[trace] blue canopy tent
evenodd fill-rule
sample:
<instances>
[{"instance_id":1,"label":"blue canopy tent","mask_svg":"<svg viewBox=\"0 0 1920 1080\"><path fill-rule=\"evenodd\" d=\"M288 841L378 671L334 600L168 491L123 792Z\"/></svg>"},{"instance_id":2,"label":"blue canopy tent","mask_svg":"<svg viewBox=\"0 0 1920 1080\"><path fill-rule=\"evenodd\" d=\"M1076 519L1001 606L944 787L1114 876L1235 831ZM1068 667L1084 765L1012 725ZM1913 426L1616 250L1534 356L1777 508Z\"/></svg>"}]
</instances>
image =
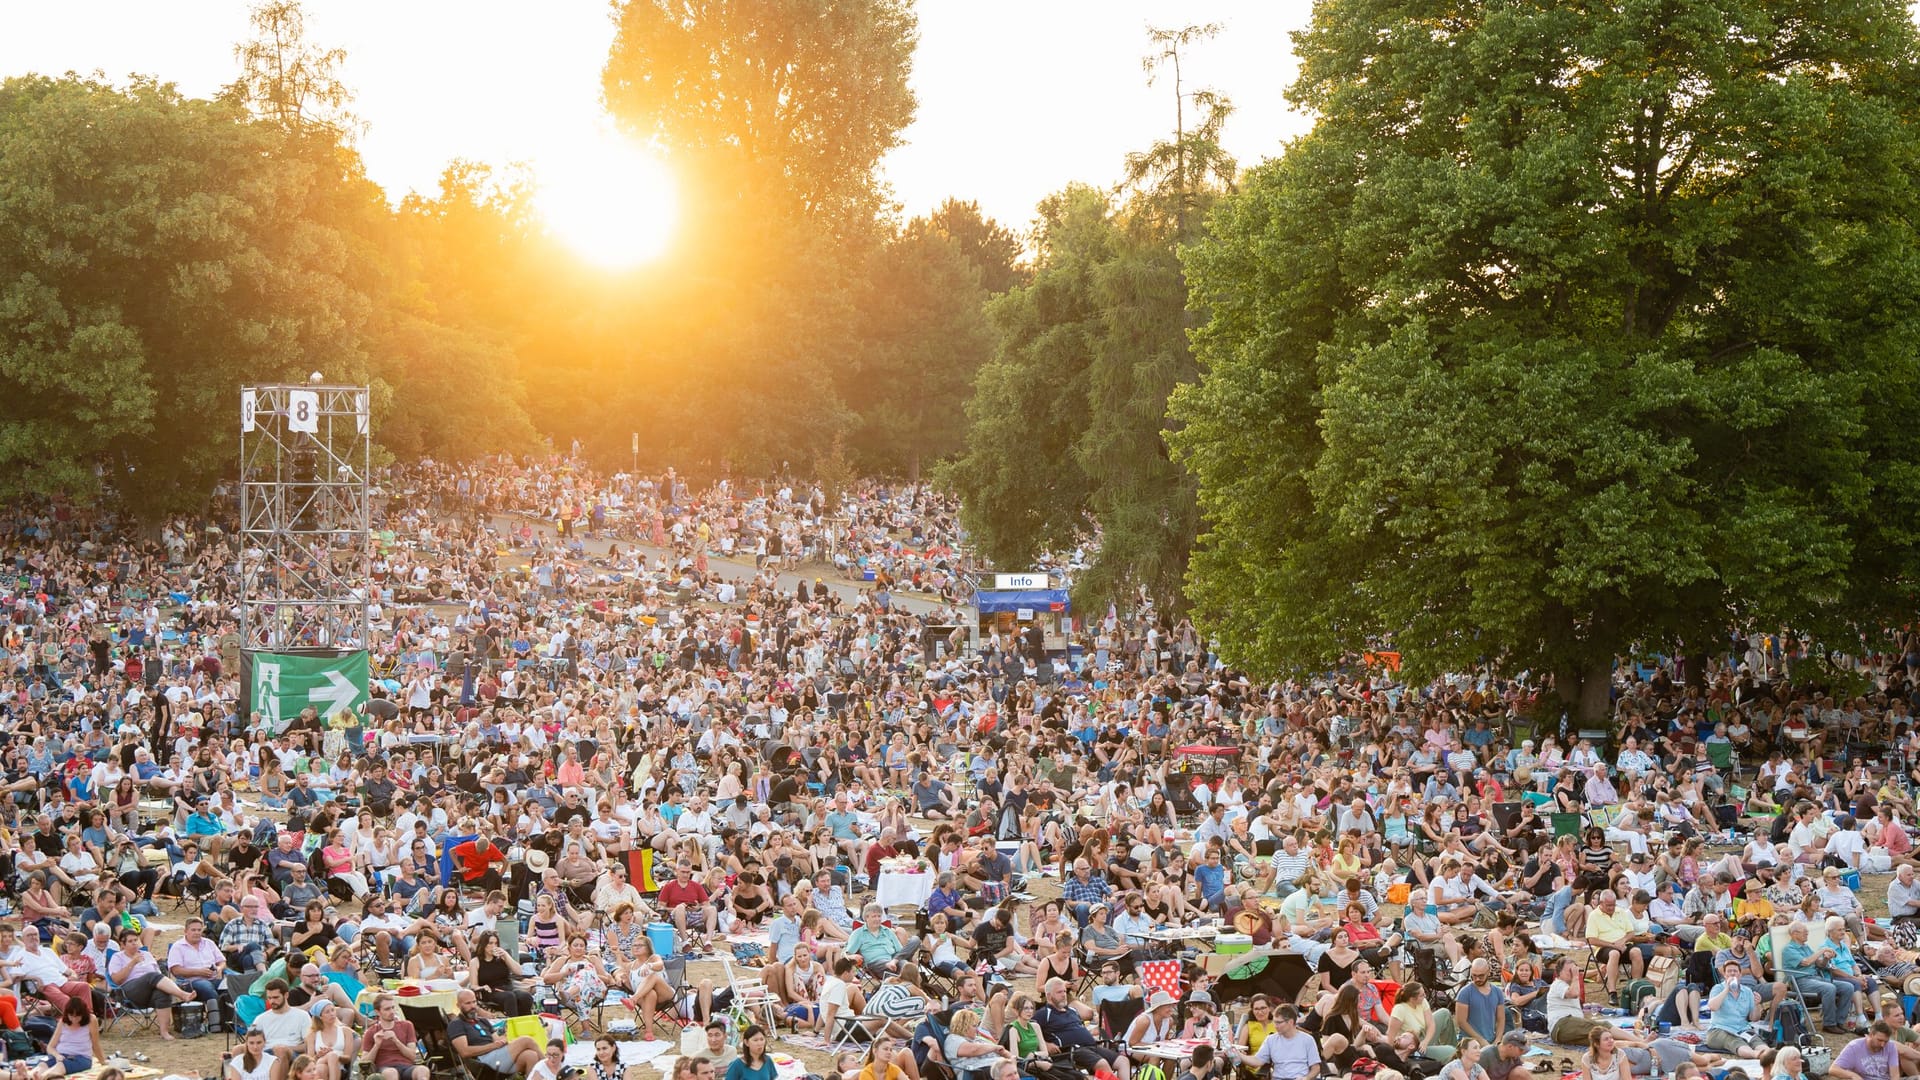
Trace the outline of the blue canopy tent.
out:
<instances>
[{"instance_id":1,"label":"blue canopy tent","mask_svg":"<svg viewBox=\"0 0 1920 1080\"><path fill-rule=\"evenodd\" d=\"M981 640L996 629L1005 636L1017 633L1028 625L1038 624L1043 632L1047 651L1054 654L1073 652L1070 634L1070 603L1068 591L1063 589L982 589L976 591L974 598L975 613L974 642L976 649Z\"/></svg>"},{"instance_id":2,"label":"blue canopy tent","mask_svg":"<svg viewBox=\"0 0 1920 1080\"><path fill-rule=\"evenodd\" d=\"M1066 590L1046 589L1026 590L979 590L975 596L975 604L978 610L983 613L1016 612L1021 609L1030 609L1036 612L1058 611L1069 612L1069 595Z\"/></svg>"}]
</instances>

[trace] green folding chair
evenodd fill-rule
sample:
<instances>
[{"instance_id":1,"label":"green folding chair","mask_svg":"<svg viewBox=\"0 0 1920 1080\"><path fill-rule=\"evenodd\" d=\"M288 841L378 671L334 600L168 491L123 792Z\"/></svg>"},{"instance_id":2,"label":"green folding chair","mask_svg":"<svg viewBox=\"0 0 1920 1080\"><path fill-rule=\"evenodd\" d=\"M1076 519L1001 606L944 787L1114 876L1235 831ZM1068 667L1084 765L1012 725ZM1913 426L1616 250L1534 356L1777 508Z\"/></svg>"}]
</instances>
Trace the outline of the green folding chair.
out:
<instances>
[{"instance_id":1,"label":"green folding chair","mask_svg":"<svg viewBox=\"0 0 1920 1080\"><path fill-rule=\"evenodd\" d=\"M1563 813L1557 812L1549 815L1552 829L1552 835L1556 839L1562 836L1580 836L1583 828L1584 820L1583 815L1579 813Z\"/></svg>"},{"instance_id":2,"label":"green folding chair","mask_svg":"<svg viewBox=\"0 0 1920 1080\"><path fill-rule=\"evenodd\" d=\"M1717 743L1709 742L1704 744L1707 757L1717 770L1737 777L1739 773L1739 762L1732 743Z\"/></svg>"}]
</instances>

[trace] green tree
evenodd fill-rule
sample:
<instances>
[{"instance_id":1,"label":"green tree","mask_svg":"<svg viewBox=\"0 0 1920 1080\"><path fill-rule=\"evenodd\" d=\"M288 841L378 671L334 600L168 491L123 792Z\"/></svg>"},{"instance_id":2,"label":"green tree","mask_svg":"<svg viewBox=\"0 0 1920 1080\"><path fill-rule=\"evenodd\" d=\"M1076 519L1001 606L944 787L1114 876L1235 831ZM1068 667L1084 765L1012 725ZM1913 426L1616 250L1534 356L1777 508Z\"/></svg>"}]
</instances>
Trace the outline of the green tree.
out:
<instances>
[{"instance_id":1,"label":"green tree","mask_svg":"<svg viewBox=\"0 0 1920 1080\"><path fill-rule=\"evenodd\" d=\"M907 233L930 232L949 240L977 271L980 288L989 296L998 295L1031 278L1023 262L1022 244L1018 236L1001 224L982 214L977 203L950 198L925 217L908 222Z\"/></svg>"},{"instance_id":2,"label":"green tree","mask_svg":"<svg viewBox=\"0 0 1920 1080\"><path fill-rule=\"evenodd\" d=\"M364 376L370 368L360 335L370 317L366 297L346 275L356 242L307 215L336 182L307 159L279 155L280 135L223 104L183 99L169 86L138 80L123 90L93 80L21 77L0 84L0 412L0 494L94 494L96 466L137 507L158 509L198 503L234 462L235 416L240 382L299 377L316 368L343 379Z\"/></svg>"},{"instance_id":3,"label":"green tree","mask_svg":"<svg viewBox=\"0 0 1920 1080\"><path fill-rule=\"evenodd\" d=\"M616 5L616 37L602 78L606 105L635 134L671 151L680 165L700 173L699 189L719 201L723 217L800 213L865 229L881 199L874 170L912 118L916 104L908 82L918 23L907 0L626 0Z\"/></svg>"},{"instance_id":4,"label":"green tree","mask_svg":"<svg viewBox=\"0 0 1920 1080\"><path fill-rule=\"evenodd\" d=\"M1199 518L1194 478L1174 460L1167 439L1169 394L1199 376L1187 335L1194 324L1178 248L1198 236L1207 208L1233 185L1237 166L1220 141L1232 105L1223 97L1204 90L1186 93L1176 77L1175 98L1189 97L1204 112L1199 123L1189 129L1182 100L1173 137L1127 158L1125 187L1131 193L1119 217L1113 256L1095 275L1095 302L1103 314L1103 331L1088 378L1088 425L1075 444L1075 456L1091 485L1090 512L1100 527L1098 553L1074 585L1082 610L1094 610L1143 588L1166 611L1185 607L1183 584ZM1155 32L1176 72L1180 47L1218 30L1213 26Z\"/></svg>"},{"instance_id":5,"label":"green tree","mask_svg":"<svg viewBox=\"0 0 1920 1080\"><path fill-rule=\"evenodd\" d=\"M868 273L859 336L840 368L840 396L855 419L851 444L859 461L873 472L919 479L923 461L945 459L962 449L965 431L964 401L992 347L992 334L981 307L985 298L977 269L956 243L918 218L874 255Z\"/></svg>"},{"instance_id":6,"label":"green tree","mask_svg":"<svg viewBox=\"0 0 1920 1080\"><path fill-rule=\"evenodd\" d=\"M1182 586L1198 521L1194 479L1174 460L1166 439L1168 394L1198 376L1188 339L1191 320L1178 247L1197 233L1207 207L1232 185L1237 167L1220 142L1232 106L1220 95L1187 89L1179 70L1182 49L1219 31L1215 25L1150 32L1157 51L1146 59L1148 73L1172 70L1176 120L1170 137L1127 157L1121 204L1072 190L1043 210L1042 239L1032 289L1015 289L991 309L1004 337L996 362L983 370L970 410L969 453L950 474L976 542L1002 567L1027 567L1041 554L1091 538L1094 556L1074 581L1075 603L1090 611L1143 590L1167 611L1184 606ZM1188 105L1201 109L1199 122L1189 125Z\"/></svg>"},{"instance_id":7,"label":"green tree","mask_svg":"<svg viewBox=\"0 0 1920 1080\"><path fill-rule=\"evenodd\" d=\"M1177 447L1198 478L1207 529L1191 571L1191 598L1230 660L1266 673L1315 666L1387 633L1418 673L1494 659L1553 673L1560 695L1590 721L1605 712L1612 659L1632 646L1703 651L1744 620L1835 631L1909 621L1920 588L1913 523L1920 508L1920 446L1908 420L1917 401L1916 119L1915 30L1900 3L1852 1L1808 7L1763 0L1685 0L1593 6L1524 2L1454 7L1362 0L1322 5L1297 42L1303 71L1290 99L1319 116L1316 126L1213 213L1211 235L1187 253L1194 303L1210 313L1195 339L1205 376L1176 395Z\"/></svg>"},{"instance_id":8,"label":"green tree","mask_svg":"<svg viewBox=\"0 0 1920 1080\"><path fill-rule=\"evenodd\" d=\"M1107 196L1087 186L1072 186L1040 203L1033 279L988 302L986 310L998 338L992 358L980 370L967 410L966 452L939 471L940 482L962 498L962 518L974 546L992 566L1026 570L1040 554L1070 547L1087 533L1090 484L1075 455L1074 445L1088 424L1088 373L1105 326L1094 293L1098 268L1111 258L1116 237Z\"/></svg>"},{"instance_id":9,"label":"green tree","mask_svg":"<svg viewBox=\"0 0 1920 1080\"><path fill-rule=\"evenodd\" d=\"M1232 108L1225 98L1210 90L1186 91L1182 66L1184 49L1213 38L1225 28L1219 23L1208 23L1175 28L1148 28L1149 39L1155 50L1141 60L1150 83L1166 72L1171 75L1175 108L1174 138L1156 142L1148 151L1127 155L1126 183L1153 200L1155 209L1170 218L1174 235L1185 240L1198 198L1213 185L1231 186L1237 166L1220 142L1221 129ZM1192 137L1187 130L1186 111L1189 98L1205 117Z\"/></svg>"},{"instance_id":10,"label":"green tree","mask_svg":"<svg viewBox=\"0 0 1920 1080\"><path fill-rule=\"evenodd\" d=\"M255 114L290 134L317 136L329 142L342 141L358 129L359 121L346 109L354 95L338 75L347 55L342 48L322 49L306 40L304 8L297 0L267 0L252 7L249 14L254 36L235 47L235 56L241 67L240 78L228 88L228 97L248 106Z\"/></svg>"}]
</instances>

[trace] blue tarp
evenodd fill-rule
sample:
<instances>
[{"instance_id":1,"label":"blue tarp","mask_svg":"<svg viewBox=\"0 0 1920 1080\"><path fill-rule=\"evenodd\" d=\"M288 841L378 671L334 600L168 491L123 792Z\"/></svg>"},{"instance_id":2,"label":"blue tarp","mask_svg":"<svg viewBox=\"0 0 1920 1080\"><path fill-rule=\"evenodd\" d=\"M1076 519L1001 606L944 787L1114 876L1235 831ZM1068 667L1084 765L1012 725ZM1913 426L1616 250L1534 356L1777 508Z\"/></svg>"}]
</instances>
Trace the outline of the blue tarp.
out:
<instances>
[{"instance_id":1,"label":"blue tarp","mask_svg":"<svg viewBox=\"0 0 1920 1080\"><path fill-rule=\"evenodd\" d=\"M1026 608L1041 612L1051 611L1054 604L1062 605L1061 611L1068 611L1068 592L1064 590L1021 590L991 591L983 590L975 594L975 605L980 612L1003 612Z\"/></svg>"}]
</instances>

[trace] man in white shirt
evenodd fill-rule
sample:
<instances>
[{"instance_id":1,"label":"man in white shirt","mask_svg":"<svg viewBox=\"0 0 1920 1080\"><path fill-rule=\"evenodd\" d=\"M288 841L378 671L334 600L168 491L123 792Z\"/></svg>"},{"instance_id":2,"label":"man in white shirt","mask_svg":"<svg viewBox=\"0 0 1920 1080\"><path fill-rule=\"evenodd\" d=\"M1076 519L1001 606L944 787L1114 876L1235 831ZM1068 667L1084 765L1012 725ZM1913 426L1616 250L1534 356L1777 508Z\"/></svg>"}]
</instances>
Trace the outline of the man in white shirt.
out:
<instances>
[{"instance_id":1,"label":"man in white shirt","mask_svg":"<svg viewBox=\"0 0 1920 1080\"><path fill-rule=\"evenodd\" d=\"M1789 833L1788 842L1798 851L1824 849L1826 839L1832 830L1819 809L1809 804L1804 804L1797 815L1798 820Z\"/></svg>"},{"instance_id":2,"label":"man in white shirt","mask_svg":"<svg viewBox=\"0 0 1920 1080\"><path fill-rule=\"evenodd\" d=\"M1920 916L1920 880L1911 864L1902 864L1896 872L1893 880L1889 883L1887 897L1890 918Z\"/></svg>"},{"instance_id":3,"label":"man in white shirt","mask_svg":"<svg viewBox=\"0 0 1920 1080\"><path fill-rule=\"evenodd\" d=\"M1210 806L1207 814L1196 829L1193 840L1197 844L1203 845L1214 839L1218 839L1224 843L1231 838L1231 829L1224 816L1225 806L1216 803Z\"/></svg>"},{"instance_id":4,"label":"man in white shirt","mask_svg":"<svg viewBox=\"0 0 1920 1080\"><path fill-rule=\"evenodd\" d=\"M1448 858L1441 863L1441 875L1433 880L1430 886L1432 901L1442 922L1449 925L1470 922L1478 912L1477 896L1483 894L1492 899L1499 899L1498 891L1454 859Z\"/></svg>"},{"instance_id":5,"label":"man in white shirt","mask_svg":"<svg viewBox=\"0 0 1920 1080\"><path fill-rule=\"evenodd\" d=\"M1861 864L1861 857L1867 852L1867 845L1863 835L1857 829L1855 819L1850 815L1841 815L1836 828L1828 837L1824 849L1827 855L1838 859L1850 869L1858 870Z\"/></svg>"},{"instance_id":6,"label":"man in white shirt","mask_svg":"<svg viewBox=\"0 0 1920 1080\"><path fill-rule=\"evenodd\" d=\"M7 948L4 958L0 958L0 972L4 972L5 980L18 991L20 981L29 980L40 984L39 995L54 1005L57 1010L64 1010L69 999L77 997L93 1005L92 991L87 983L75 979L62 960L54 953L41 947L41 930L29 924L19 931L17 943L11 940L14 936L10 928L0 934L0 948Z\"/></svg>"},{"instance_id":7,"label":"man in white shirt","mask_svg":"<svg viewBox=\"0 0 1920 1080\"><path fill-rule=\"evenodd\" d=\"M288 986L283 980L275 979L267 984L263 996L267 1008L255 1018L252 1025L265 1035L266 1049L276 1057L272 1072L272 1080L285 1080L294 1057L304 1052L308 1033L312 1026L312 1016L305 1011L288 1006Z\"/></svg>"}]
</instances>

